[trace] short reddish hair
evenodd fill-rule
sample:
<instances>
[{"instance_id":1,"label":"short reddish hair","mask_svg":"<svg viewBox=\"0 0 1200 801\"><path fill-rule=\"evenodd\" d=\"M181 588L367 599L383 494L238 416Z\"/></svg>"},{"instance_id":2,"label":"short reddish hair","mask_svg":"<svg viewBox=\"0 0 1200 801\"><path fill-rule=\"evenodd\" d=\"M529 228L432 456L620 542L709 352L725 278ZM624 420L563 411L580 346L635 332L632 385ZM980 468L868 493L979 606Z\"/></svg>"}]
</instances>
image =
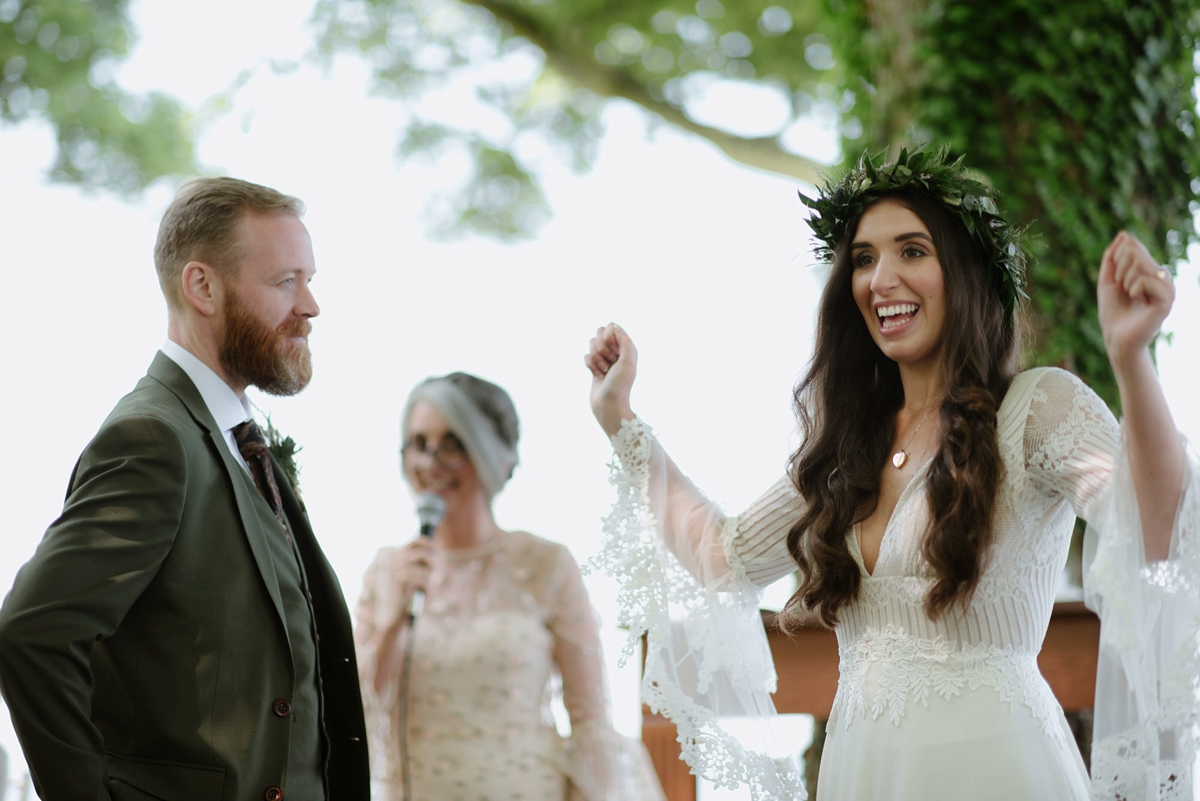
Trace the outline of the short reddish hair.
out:
<instances>
[{"instance_id":1,"label":"short reddish hair","mask_svg":"<svg viewBox=\"0 0 1200 801\"><path fill-rule=\"evenodd\" d=\"M182 309L183 299L180 279L184 266L191 261L202 261L229 275L237 269L237 225L247 212L301 216L305 205L298 199L267 187L230 177L196 178L182 186L161 220L154 251L154 260L161 288L170 306Z\"/></svg>"}]
</instances>

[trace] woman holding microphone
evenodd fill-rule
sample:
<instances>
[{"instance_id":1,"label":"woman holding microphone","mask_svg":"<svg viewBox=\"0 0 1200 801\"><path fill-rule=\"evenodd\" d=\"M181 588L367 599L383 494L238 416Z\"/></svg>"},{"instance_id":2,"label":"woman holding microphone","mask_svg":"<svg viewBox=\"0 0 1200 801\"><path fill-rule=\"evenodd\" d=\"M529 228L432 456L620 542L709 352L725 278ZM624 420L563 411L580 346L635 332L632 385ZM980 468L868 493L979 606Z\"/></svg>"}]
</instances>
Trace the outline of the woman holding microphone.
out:
<instances>
[{"instance_id":1,"label":"woman holding microphone","mask_svg":"<svg viewBox=\"0 0 1200 801\"><path fill-rule=\"evenodd\" d=\"M576 562L565 547L526 532L501 529L492 515L492 501L517 466L518 417L509 395L496 384L460 371L424 381L412 390L402 413L402 469L415 494L433 493L444 502L445 513L430 537L380 550L367 572L357 610L356 639L377 790L386 801L481 801L485 799L526 799L538 801L659 801L663 795L643 747L612 730L596 619ZM560 737L551 715L550 700L559 692L571 721L570 737ZM409 612L413 593L424 592L423 608L414 621ZM404 677L404 648L412 644L410 673Z\"/></svg>"}]
</instances>

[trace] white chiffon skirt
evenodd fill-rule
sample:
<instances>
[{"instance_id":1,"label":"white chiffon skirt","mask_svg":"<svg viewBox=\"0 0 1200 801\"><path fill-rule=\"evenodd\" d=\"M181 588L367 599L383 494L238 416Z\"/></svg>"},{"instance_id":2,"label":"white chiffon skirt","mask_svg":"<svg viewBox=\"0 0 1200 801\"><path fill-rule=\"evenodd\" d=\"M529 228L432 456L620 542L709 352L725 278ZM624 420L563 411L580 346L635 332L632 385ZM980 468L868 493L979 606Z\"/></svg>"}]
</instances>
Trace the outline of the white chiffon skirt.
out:
<instances>
[{"instance_id":1,"label":"white chiffon skirt","mask_svg":"<svg viewBox=\"0 0 1200 801\"><path fill-rule=\"evenodd\" d=\"M1088 774L1060 708L1055 715L1065 735L1062 742L1048 735L1040 722L1023 706L1010 707L988 686L972 690L964 688L961 695L949 702L934 694L927 707L911 703L897 726L885 714L877 719L856 717L846 729L836 717L830 718L819 774L816 801L1088 801Z\"/></svg>"}]
</instances>

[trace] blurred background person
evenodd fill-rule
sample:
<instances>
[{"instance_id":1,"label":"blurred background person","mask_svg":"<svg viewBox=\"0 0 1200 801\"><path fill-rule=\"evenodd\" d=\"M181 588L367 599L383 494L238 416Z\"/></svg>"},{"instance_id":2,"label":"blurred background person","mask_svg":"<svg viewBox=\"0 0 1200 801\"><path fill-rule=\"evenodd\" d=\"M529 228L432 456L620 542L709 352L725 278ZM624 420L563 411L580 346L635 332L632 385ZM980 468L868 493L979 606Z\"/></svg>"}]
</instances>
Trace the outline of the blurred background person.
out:
<instances>
[{"instance_id":1,"label":"blurred background person","mask_svg":"<svg viewBox=\"0 0 1200 801\"><path fill-rule=\"evenodd\" d=\"M565 547L523 531L503 531L492 516L492 501L517 466L518 417L510 397L499 385L458 372L424 381L411 392L402 413L402 467L408 483L417 494L435 494L444 501L444 516L429 536L379 551L367 571L357 610L356 634L377 797L398 801L474 801L485 798L567 799L571 801L656 801L664 796L643 745L612 730L597 622L576 562ZM562 737L556 727L550 702L560 694L570 719L570 736ZM424 593L416 621L409 613L415 590ZM411 635L411 665L406 667L405 650Z\"/></svg>"}]
</instances>

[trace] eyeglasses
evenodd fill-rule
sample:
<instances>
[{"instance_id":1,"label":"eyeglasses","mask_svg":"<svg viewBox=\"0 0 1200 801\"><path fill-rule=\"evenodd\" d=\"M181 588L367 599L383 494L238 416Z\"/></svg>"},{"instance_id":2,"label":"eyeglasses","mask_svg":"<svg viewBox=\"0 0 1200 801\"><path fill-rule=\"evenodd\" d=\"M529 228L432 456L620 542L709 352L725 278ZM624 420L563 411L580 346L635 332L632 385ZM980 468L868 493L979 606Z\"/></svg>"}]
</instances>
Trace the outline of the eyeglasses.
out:
<instances>
[{"instance_id":1,"label":"eyeglasses","mask_svg":"<svg viewBox=\"0 0 1200 801\"><path fill-rule=\"evenodd\" d=\"M420 457L436 463L446 470L456 470L464 464L467 458L466 450L460 441L452 435L444 437L433 449L429 448L423 437L415 437L409 440L402 448L401 455L406 464L414 464Z\"/></svg>"}]
</instances>

